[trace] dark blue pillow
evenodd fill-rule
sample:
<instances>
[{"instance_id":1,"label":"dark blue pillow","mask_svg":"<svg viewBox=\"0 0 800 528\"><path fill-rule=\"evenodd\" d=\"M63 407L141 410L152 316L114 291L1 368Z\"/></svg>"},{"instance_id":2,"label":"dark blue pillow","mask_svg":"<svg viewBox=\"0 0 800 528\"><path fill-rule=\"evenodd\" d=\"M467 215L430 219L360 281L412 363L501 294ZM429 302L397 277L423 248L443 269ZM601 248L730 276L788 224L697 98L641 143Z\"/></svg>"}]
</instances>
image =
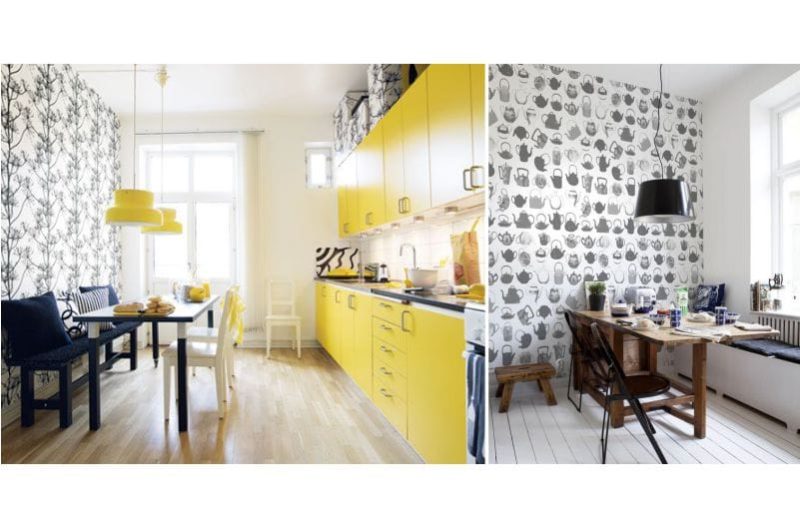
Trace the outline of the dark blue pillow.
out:
<instances>
[{"instance_id":1,"label":"dark blue pillow","mask_svg":"<svg viewBox=\"0 0 800 528\"><path fill-rule=\"evenodd\" d=\"M95 290L100 289L108 289L109 298L109 305L111 306L119 304L120 302L116 292L113 286L109 284L104 286L80 286L79 289L80 293L84 293Z\"/></svg>"},{"instance_id":2,"label":"dark blue pillow","mask_svg":"<svg viewBox=\"0 0 800 528\"><path fill-rule=\"evenodd\" d=\"M51 291L40 296L16 300L2 300L2 327L6 332L12 359L20 359L29 357L61 347L72 343L63 325L55 296Z\"/></svg>"}]
</instances>

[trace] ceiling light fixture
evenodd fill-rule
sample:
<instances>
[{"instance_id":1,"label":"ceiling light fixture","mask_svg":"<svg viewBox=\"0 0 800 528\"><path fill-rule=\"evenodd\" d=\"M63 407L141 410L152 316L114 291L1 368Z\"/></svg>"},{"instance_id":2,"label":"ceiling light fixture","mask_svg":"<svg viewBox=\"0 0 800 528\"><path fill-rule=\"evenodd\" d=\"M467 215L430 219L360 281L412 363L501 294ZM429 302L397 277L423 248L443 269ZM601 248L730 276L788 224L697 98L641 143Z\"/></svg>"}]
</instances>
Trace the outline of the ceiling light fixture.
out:
<instances>
[{"instance_id":1,"label":"ceiling light fixture","mask_svg":"<svg viewBox=\"0 0 800 528\"><path fill-rule=\"evenodd\" d=\"M445 215L449 215L451 216L456 214L459 210L457 206L448 206L444 208L444 213Z\"/></svg>"},{"instance_id":2,"label":"ceiling light fixture","mask_svg":"<svg viewBox=\"0 0 800 528\"><path fill-rule=\"evenodd\" d=\"M136 190L136 84L137 68L134 64L133 75L134 82L133 87L134 102L133 115L133 189L118 189L114 191L114 204L105 210L105 224L120 226L150 226L161 225L163 218L162 212L154 208L154 194L148 190Z\"/></svg>"},{"instance_id":3,"label":"ceiling light fixture","mask_svg":"<svg viewBox=\"0 0 800 528\"><path fill-rule=\"evenodd\" d=\"M661 125L660 112L663 103L663 80L662 69L663 65L659 65L659 79L660 87L657 114L656 132L653 141L661 170L660 178L640 182L634 213L634 220L644 223L675 223L690 222L694 220L694 212L686 183L681 179L673 179L665 177L663 162L657 140Z\"/></svg>"},{"instance_id":4,"label":"ceiling light fixture","mask_svg":"<svg viewBox=\"0 0 800 528\"><path fill-rule=\"evenodd\" d=\"M176 209L162 206L158 208L162 214L163 220L161 224L156 226L148 226L142 227L142 233L158 235L179 235L183 233L183 227L181 223L176 220L177 213ZM164 164L165 155L164 148L164 93L166 83L169 77L165 66L162 66L157 72L155 78L161 88L161 150L160 163L161 167L160 176L160 200L163 204L163 190L165 177Z\"/></svg>"}]
</instances>

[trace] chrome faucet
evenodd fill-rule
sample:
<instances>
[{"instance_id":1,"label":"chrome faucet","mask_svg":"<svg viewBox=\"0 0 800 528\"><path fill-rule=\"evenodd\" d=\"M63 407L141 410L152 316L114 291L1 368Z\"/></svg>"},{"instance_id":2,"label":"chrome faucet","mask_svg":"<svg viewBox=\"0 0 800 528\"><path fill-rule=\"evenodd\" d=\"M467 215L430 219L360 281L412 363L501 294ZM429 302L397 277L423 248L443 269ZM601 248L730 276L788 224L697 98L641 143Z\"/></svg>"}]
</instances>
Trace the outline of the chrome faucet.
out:
<instances>
[{"instance_id":1,"label":"chrome faucet","mask_svg":"<svg viewBox=\"0 0 800 528\"><path fill-rule=\"evenodd\" d=\"M400 247L399 253L401 257L403 256L403 252L404 248L408 247L412 250L413 262L413 269L416 269L417 267L416 249L415 248L412 244L408 243L403 243Z\"/></svg>"}]
</instances>

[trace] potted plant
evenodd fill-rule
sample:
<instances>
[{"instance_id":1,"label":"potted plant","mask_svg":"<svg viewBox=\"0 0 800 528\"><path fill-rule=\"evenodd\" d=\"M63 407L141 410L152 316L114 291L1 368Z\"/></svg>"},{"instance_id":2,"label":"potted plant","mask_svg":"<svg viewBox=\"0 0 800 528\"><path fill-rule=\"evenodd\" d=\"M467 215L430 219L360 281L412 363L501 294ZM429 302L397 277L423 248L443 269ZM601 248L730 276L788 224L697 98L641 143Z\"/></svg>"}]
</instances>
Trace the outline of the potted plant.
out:
<instances>
[{"instance_id":1,"label":"potted plant","mask_svg":"<svg viewBox=\"0 0 800 528\"><path fill-rule=\"evenodd\" d=\"M605 304L606 283L597 281L589 284L588 286L589 296L588 295L589 310L594 311L603 311Z\"/></svg>"}]
</instances>

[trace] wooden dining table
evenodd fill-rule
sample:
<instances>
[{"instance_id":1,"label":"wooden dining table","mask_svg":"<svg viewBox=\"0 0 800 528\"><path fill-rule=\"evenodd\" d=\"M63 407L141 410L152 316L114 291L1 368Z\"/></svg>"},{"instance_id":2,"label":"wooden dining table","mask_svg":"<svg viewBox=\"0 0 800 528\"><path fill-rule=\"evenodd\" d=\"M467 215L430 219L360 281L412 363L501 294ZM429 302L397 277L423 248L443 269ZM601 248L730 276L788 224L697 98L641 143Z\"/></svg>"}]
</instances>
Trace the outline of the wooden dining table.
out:
<instances>
[{"instance_id":1,"label":"wooden dining table","mask_svg":"<svg viewBox=\"0 0 800 528\"><path fill-rule=\"evenodd\" d=\"M622 319L629 320L645 316L635 315L623 318L611 316L608 312L586 311L575 311L578 332L590 332L590 324L595 323L606 333L615 355L620 361L626 374L646 372L656 375L658 368L657 355L660 350L683 345L692 345L692 379L690 387L678 381L671 380L671 387L681 393L641 403L645 411L660 409L694 426L694 436L701 439L706 437L707 373L707 344L715 341L726 344L741 340L774 337L779 335L778 330L760 331L744 331L732 325L717 326L713 323L681 322L681 328L710 331L719 330L728 334L715 340L710 337L680 333L666 326L650 330L639 330L619 323ZM573 362L574 389L582 387L600 404L604 404L605 396L590 383L582 383L585 373L578 362ZM616 401L611 404L609 411L612 427L622 427L625 416L633 414L633 410L621 401ZM692 412L687 412L690 407Z\"/></svg>"},{"instance_id":2,"label":"wooden dining table","mask_svg":"<svg viewBox=\"0 0 800 528\"><path fill-rule=\"evenodd\" d=\"M192 324L204 314L208 314L207 323L209 327L214 327L213 307L219 299L219 295L213 295L203 302L184 302L171 297L163 297L175 306L175 310L169 314L122 314L114 313L113 305L73 317L74 321L88 325L88 338L94 341L88 352L89 369L88 369L90 430L99 430L101 423L100 389L99 376L100 369L99 360L100 355L99 346L100 324L108 322L114 323L131 322L153 323L155 329L159 323L177 324L177 362L178 428L181 433L188 430L187 367L186 341L188 325Z\"/></svg>"}]
</instances>

